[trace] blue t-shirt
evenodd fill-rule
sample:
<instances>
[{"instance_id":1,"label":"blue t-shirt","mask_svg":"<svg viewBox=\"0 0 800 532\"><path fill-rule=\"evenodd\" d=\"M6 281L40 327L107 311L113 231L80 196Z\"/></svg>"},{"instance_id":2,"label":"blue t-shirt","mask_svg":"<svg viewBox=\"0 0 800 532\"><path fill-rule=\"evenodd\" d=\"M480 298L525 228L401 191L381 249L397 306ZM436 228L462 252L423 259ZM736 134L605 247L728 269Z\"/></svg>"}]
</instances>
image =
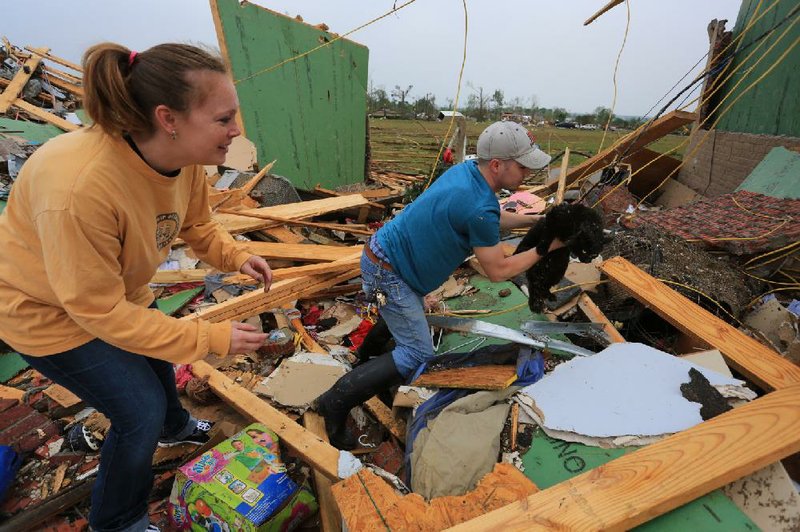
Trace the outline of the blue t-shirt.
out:
<instances>
[{"instance_id":1,"label":"blue t-shirt","mask_svg":"<svg viewBox=\"0 0 800 532\"><path fill-rule=\"evenodd\" d=\"M377 233L378 242L393 268L417 294L424 295L440 286L465 259L472 254L474 247L490 247L499 243L499 224L500 210L498 200L479 170L476 161L469 161L453 167L443 174L422 194Z\"/></svg>"}]
</instances>

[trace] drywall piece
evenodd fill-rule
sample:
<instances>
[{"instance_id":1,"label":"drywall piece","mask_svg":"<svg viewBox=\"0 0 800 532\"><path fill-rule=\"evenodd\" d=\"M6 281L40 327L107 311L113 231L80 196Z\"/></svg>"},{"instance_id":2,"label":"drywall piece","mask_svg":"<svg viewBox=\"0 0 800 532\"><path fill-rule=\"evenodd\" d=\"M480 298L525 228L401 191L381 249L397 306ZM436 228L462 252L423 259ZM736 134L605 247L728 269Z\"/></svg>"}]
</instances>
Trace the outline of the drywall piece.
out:
<instances>
[{"instance_id":1,"label":"drywall piece","mask_svg":"<svg viewBox=\"0 0 800 532\"><path fill-rule=\"evenodd\" d=\"M345 367L327 354L319 354L305 353L284 360L270 375L254 388L255 392L269 397L283 406L306 410L313 401L332 386L343 375L347 372Z\"/></svg>"},{"instance_id":2,"label":"drywall piece","mask_svg":"<svg viewBox=\"0 0 800 532\"><path fill-rule=\"evenodd\" d=\"M776 298L771 298L759 306L744 319L745 324L763 333L775 347L780 348L781 344L781 339L779 334L782 324L790 320L790 313Z\"/></svg>"},{"instance_id":3,"label":"drywall piece","mask_svg":"<svg viewBox=\"0 0 800 532\"><path fill-rule=\"evenodd\" d=\"M318 334L319 341L328 344L338 345L341 344L342 338L352 332L361 324L362 320L360 316L355 315L350 318L337 324L333 327Z\"/></svg>"},{"instance_id":4,"label":"drywall piece","mask_svg":"<svg viewBox=\"0 0 800 532\"><path fill-rule=\"evenodd\" d=\"M528 410L551 437L594 445L615 447L648 444L701 423L700 404L688 401L681 393L680 385L689 382L689 368L697 368L723 396L754 400L756 394L745 387L743 381L729 378L645 345L634 343L615 343L594 356L576 358L557 367L550 375L520 391L517 400Z\"/></svg>"},{"instance_id":5,"label":"drywall piece","mask_svg":"<svg viewBox=\"0 0 800 532\"><path fill-rule=\"evenodd\" d=\"M564 277L573 283L579 286L583 291L594 291L601 280L601 274L598 267L598 263L593 262L589 263L574 262L570 262L565 273Z\"/></svg>"}]
</instances>

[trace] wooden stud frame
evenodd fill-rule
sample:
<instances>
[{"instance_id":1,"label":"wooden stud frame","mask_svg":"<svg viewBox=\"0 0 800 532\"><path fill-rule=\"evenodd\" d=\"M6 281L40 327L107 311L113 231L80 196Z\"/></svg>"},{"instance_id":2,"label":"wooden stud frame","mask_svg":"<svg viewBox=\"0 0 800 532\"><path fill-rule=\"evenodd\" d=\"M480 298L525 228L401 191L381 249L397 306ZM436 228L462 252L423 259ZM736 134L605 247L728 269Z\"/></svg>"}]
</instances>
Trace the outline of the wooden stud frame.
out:
<instances>
[{"instance_id":1,"label":"wooden stud frame","mask_svg":"<svg viewBox=\"0 0 800 532\"><path fill-rule=\"evenodd\" d=\"M753 381L771 392L752 402L533 495L522 501L504 507L450 529L460 531L493 530L626 530L641 524L800 450L800 368L725 323L621 257L615 257L605 262L601 268L607 275L630 290L632 295L684 332L704 339L721 352L727 361Z\"/></svg>"}]
</instances>

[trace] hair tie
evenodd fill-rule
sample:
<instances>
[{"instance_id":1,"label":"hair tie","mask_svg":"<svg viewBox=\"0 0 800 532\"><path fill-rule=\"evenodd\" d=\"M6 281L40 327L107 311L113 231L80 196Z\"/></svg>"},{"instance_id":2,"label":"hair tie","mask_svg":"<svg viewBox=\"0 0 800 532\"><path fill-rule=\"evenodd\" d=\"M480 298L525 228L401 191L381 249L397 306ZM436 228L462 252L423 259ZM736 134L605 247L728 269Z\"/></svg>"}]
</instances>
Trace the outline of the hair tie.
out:
<instances>
[{"instance_id":1,"label":"hair tie","mask_svg":"<svg viewBox=\"0 0 800 532\"><path fill-rule=\"evenodd\" d=\"M131 67L132 67L133 64L135 59L138 54L139 53L135 51L131 51L129 55L128 62L129 69Z\"/></svg>"}]
</instances>

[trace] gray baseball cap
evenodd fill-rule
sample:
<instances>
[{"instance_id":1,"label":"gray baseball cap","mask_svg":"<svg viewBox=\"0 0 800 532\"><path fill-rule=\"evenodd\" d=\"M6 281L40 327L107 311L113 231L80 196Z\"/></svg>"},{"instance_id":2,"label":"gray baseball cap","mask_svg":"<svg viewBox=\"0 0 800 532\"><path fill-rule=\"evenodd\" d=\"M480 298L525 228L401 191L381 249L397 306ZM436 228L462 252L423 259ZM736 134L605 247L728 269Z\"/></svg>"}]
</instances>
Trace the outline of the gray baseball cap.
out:
<instances>
[{"instance_id":1,"label":"gray baseball cap","mask_svg":"<svg viewBox=\"0 0 800 532\"><path fill-rule=\"evenodd\" d=\"M502 121L491 124L480 135L477 142L477 155L479 159L486 160L496 159L503 160L513 160L530 169L541 169L551 161L551 156L545 153L535 145L527 130L518 123L510 121Z\"/></svg>"}]
</instances>

